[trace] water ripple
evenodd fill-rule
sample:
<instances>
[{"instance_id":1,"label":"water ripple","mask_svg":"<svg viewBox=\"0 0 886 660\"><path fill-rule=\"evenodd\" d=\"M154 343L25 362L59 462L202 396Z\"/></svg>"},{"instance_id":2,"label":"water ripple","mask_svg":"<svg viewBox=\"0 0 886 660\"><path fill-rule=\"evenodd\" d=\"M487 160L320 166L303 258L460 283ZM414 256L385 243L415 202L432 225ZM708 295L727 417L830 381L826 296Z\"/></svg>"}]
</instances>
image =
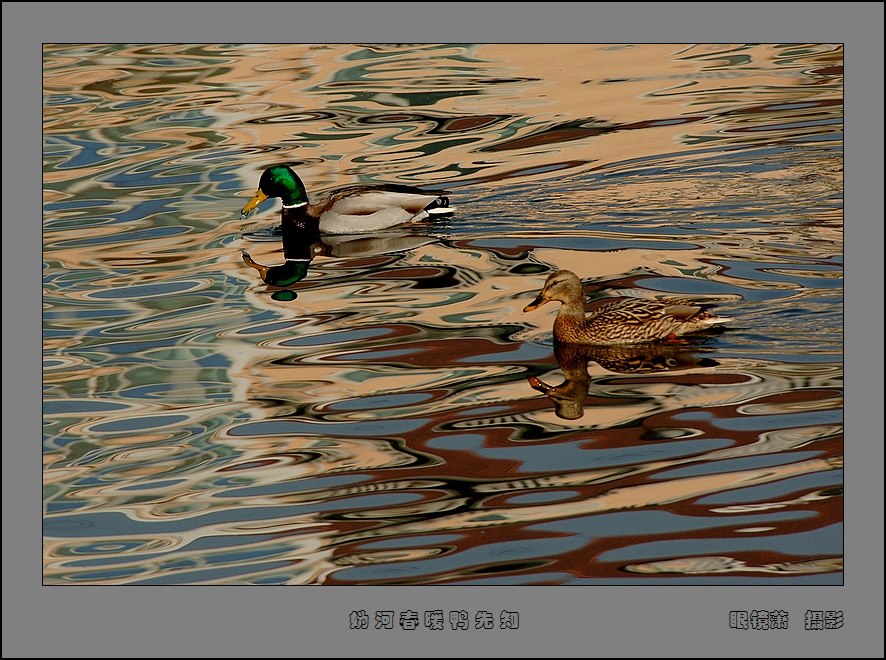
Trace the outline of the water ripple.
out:
<instances>
[{"instance_id":1,"label":"water ripple","mask_svg":"<svg viewBox=\"0 0 886 660\"><path fill-rule=\"evenodd\" d=\"M44 582L50 584L452 584L839 583L842 579L842 302L843 296L842 47L833 44L459 45L44 44L43 51L43 390ZM262 284L239 256L245 246L259 263L283 263L277 215L266 213L251 225L238 215L264 166L285 160L297 169L313 195L340 185L385 182L449 189L457 215L375 235L319 237L307 276L284 290ZM604 351L565 355L551 340L552 309L523 313L551 271L565 268L580 274L588 297L681 295L712 303L730 320L723 332L651 355Z\"/></svg>"}]
</instances>

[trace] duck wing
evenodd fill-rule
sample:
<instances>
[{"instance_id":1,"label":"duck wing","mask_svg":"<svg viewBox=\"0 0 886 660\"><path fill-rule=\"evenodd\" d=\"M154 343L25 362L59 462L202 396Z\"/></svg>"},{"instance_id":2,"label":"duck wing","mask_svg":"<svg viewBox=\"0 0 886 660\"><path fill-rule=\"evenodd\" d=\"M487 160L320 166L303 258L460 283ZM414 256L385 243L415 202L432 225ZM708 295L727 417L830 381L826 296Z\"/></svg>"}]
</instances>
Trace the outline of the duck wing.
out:
<instances>
[{"instance_id":1,"label":"duck wing","mask_svg":"<svg viewBox=\"0 0 886 660\"><path fill-rule=\"evenodd\" d=\"M685 304L665 304L663 311L663 315L671 316L680 320L685 321L690 320L704 310L700 306Z\"/></svg>"},{"instance_id":2,"label":"duck wing","mask_svg":"<svg viewBox=\"0 0 886 660\"><path fill-rule=\"evenodd\" d=\"M711 310L717 304L713 302L708 302L678 298L670 298L660 301L666 306L665 313L678 319L686 321L690 320L717 319L722 317L715 317Z\"/></svg>"},{"instance_id":3,"label":"duck wing","mask_svg":"<svg viewBox=\"0 0 886 660\"><path fill-rule=\"evenodd\" d=\"M624 325L642 325L666 317L671 317L680 321L688 321L697 317L703 317L709 315L708 310L713 304L675 298L659 300L653 300L630 298L619 298L601 306L590 315L594 318L599 318L607 321Z\"/></svg>"},{"instance_id":4,"label":"duck wing","mask_svg":"<svg viewBox=\"0 0 886 660\"><path fill-rule=\"evenodd\" d=\"M319 216L325 213L350 216L371 215L383 209L398 208L416 215L437 200L446 192L440 191L429 191L410 186L389 184L376 186L354 186L337 190L311 208L312 215Z\"/></svg>"},{"instance_id":5,"label":"duck wing","mask_svg":"<svg viewBox=\"0 0 886 660\"><path fill-rule=\"evenodd\" d=\"M647 324L668 314L666 310L670 306L654 300L647 300L628 298L618 298L599 307L590 315L589 320L622 326L639 326Z\"/></svg>"}]
</instances>

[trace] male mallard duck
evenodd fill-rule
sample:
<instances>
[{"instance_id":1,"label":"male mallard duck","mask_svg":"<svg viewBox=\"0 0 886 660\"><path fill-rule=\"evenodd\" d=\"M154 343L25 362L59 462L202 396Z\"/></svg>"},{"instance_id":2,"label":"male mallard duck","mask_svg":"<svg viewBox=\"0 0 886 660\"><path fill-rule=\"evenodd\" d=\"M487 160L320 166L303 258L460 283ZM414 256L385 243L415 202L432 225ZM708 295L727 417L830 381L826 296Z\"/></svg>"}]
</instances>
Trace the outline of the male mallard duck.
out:
<instances>
[{"instance_id":1,"label":"male mallard duck","mask_svg":"<svg viewBox=\"0 0 886 660\"><path fill-rule=\"evenodd\" d=\"M307 230L318 230L330 234L345 234L379 230L407 222L420 220L432 215L453 213L455 209L449 208L449 199L442 192L432 192L409 186L399 185L353 186L338 190L316 203L311 203L308 199L304 184L292 169L284 165L276 165L266 169L261 176L257 192L241 211L241 220L267 198L281 198L283 205L282 215L284 231L287 225Z\"/></svg>"},{"instance_id":2,"label":"male mallard duck","mask_svg":"<svg viewBox=\"0 0 886 660\"><path fill-rule=\"evenodd\" d=\"M610 345L626 344L655 341L699 331L729 320L723 317L716 317L705 310L706 304L678 299L650 300L634 298L617 298L599 307L586 316L584 307L585 297L581 280L571 271L559 270L548 277L540 294L523 311L528 312L550 301L560 301L562 305L553 326L554 337L558 342L585 344Z\"/></svg>"}]
</instances>

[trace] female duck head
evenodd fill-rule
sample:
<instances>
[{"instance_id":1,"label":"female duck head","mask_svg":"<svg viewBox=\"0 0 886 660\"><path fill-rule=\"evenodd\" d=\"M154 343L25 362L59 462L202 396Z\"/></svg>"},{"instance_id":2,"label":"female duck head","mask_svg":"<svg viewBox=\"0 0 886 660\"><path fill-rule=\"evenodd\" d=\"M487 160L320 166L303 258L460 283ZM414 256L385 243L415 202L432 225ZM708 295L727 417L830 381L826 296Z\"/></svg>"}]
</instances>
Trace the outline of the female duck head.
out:
<instances>
[{"instance_id":1,"label":"female duck head","mask_svg":"<svg viewBox=\"0 0 886 660\"><path fill-rule=\"evenodd\" d=\"M542 290L534 300L524 308L524 312L529 312L548 302L557 301L568 307L579 306L583 309L585 297L582 283L578 276L567 270L560 270L551 274L547 279Z\"/></svg>"},{"instance_id":2,"label":"female duck head","mask_svg":"<svg viewBox=\"0 0 886 660\"><path fill-rule=\"evenodd\" d=\"M241 210L241 219L265 200L271 198L281 198L284 206L290 208L308 204L308 198L302 182L292 169L284 165L275 165L264 170L259 182L258 189L253 197Z\"/></svg>"}]
</instances>

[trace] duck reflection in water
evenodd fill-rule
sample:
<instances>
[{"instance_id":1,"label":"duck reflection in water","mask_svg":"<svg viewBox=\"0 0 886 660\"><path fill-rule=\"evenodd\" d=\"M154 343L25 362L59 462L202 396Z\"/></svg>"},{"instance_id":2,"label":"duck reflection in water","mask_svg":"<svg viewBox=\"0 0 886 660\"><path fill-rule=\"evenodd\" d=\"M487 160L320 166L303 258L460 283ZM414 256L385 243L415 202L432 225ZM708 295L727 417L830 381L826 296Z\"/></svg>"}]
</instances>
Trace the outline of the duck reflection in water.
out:
<instances>
[{"instance_id":1,"label":"duck reflection in water","mask_svg":"<svg viewBox=\"0 0 886 660\"><path fill-rule=\"evenodd\" d=\"M241 250L243 261L248 265L258 271L263 282L274 287L288 287L305 278L311 261L316 257L323 256L342 258L377 255L409 250L433 242L433 238L394 231L376 234L344 235L324 235L319 232L305 228L295 228L282 225L282 234L284 263L279 265L264 265L255 261L245 249ZM252 237L263 238L269 236L268 232L255 232Z\"/></svg>"},{"instance_id":2,"label":"duck reflection in water","mask_svg":"<svg viewBox=\"0 0 886 660\"><path fill-rule=\"evenodd\" d=\"M241 250L243 261L248 265L258 271L262 281L271 286L284 287L290 286L303 279L307 274L310 262L318 251L318 245L321 241L319 230L316 226L295 225L283 222L282 228L282 238L284 258L284 263L280 265L268 266L256 262L245 249Z\"/></svg>"},{"instance_id":3,"label":"duck reflection in water","mask_svg":"<svg viewBox=\"0 0 886 660\"><path fill-rule=\"evenodd\" d=\"M536 377L527 377L532 388L545 394L553 402L556 415L562 419L573 420L581 418L584 414L584 403L588 395L591 379L587 365L592 361L612 372L626 374L643 374L718 366L718 362L710 358L698 357L688 339L672 342L614 346L555 343L554 354L566 380L556 386L548 384Z\"/></svg>"}]
</instances>

